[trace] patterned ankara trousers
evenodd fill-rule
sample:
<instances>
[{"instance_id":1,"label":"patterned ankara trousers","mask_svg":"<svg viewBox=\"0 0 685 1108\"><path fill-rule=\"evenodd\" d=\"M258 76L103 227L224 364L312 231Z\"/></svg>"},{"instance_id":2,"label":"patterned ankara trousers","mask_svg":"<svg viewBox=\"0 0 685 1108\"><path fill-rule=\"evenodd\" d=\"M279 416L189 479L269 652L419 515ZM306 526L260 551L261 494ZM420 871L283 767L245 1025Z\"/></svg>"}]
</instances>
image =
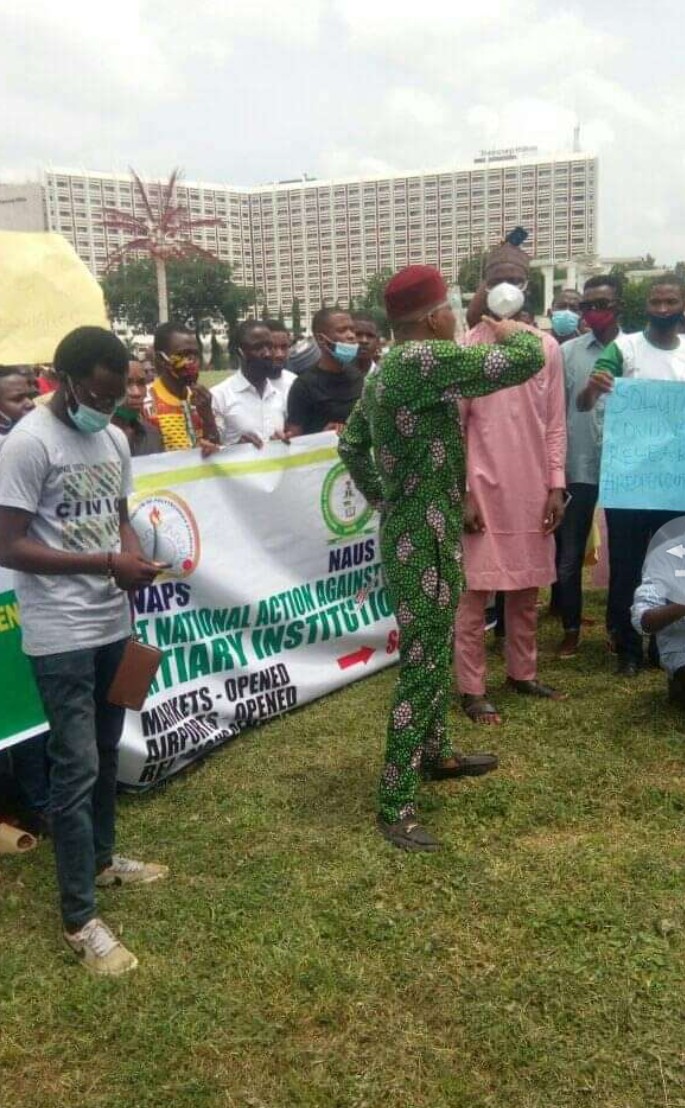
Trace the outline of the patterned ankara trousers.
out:
<instances>
[{"instance_id":1,"label":"patterned ankara trousers","mask_svg":"<svg viewBox=\"0 0 685 1108\"><path fill-rule=\"evenodd\" d=\"M416 795L422 771L433 763L452 754L451 744L447 741L446 718L452 681L453 637L453 615L461 589L461 575L455 551L461 550L457 535L439 542L433 527L417 527L416 511L393 512L381 531L381 549L386 583L395 611L400 633L400 669L388 723L386 754L379 789L379 814L388 823L415 815Z\"/></svg>"}]
</instances>

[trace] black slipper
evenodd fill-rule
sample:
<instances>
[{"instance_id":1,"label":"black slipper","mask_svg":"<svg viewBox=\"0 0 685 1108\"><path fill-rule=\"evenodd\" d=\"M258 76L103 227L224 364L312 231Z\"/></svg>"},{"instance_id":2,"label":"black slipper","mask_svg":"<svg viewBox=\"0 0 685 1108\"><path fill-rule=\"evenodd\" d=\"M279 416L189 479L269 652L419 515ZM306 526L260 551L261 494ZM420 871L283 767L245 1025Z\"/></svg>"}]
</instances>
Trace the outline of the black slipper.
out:
<instances>
[{"instance_id":1,"label":"black slipper","mask_svg":"<svg viewBox=\"0 0 685 1108\"><path fill-rule=\"evenodd\" d=\"M542 683L536 680L517 680L507 676L506 685L521 695L526 695L558 701L562 701L568 699L568 694L560 692L551 686Z\"/></svg>"},{"instance_id":2,"label":"black slipper","mask_svg":"<svg viewBox=\"0 0 685 1108\"><path fill-rule=\"evenodd\" d=\"M400 849L413 852L423 851L428 852L434 852L440 848L440 843L427 831L411 817L390 823L385 822L381 816L377 816L377 825L379 832L391 843Z\"/></svg>"},{"instance_id":3,"label":"black slipper","mask_svg":"<svg viewBox=\"0 0 685 1108\"><path fill-rule=\"evenodd\" d=\"M478 752L471 754L464 754L455 751L451 756L457 763L453 766L447 766L443 763L449 759L443 759L431 765L426 766L424 773L425 779L439 780L470 776L480 776L496 770L499 764L497 755L489 752Z\"/></svg>"}]
</instances>

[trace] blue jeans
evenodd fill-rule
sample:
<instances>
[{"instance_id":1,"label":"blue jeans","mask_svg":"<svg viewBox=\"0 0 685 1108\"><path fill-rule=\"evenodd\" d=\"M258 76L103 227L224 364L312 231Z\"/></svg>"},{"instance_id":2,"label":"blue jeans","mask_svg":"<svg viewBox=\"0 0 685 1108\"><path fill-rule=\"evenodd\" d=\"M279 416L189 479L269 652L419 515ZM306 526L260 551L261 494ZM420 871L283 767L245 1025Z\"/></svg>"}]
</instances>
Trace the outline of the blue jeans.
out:
<instances>
[{"instance_id":1,"label":"blue jeans","mask_svg":"<svg viewBox=\"0 0 685 1108\"><path fill-rule=\"evenodd\" d=\"M21 799L32 814L43 815L47 813L49 806L49 778L46 746L48 737L48 733L42 733L15 745L9 751L11 768Z\"/></svg>"},{"instance_id":2,"label":"blue jeans","mask_svg":"<svg viewBox=\"0 0 685 1108\"><path fill-rule=\"evenodd\" d=\"M126 644L126 639L104 646L29 658L50 726L47 750L50 780L50 810L63 922L68 932L76 931L95 916L95 875L111 863L114 844L116 785L118 761L118 746L124 723L124 710L107 703L107 693Z\"/></svg>"},{"instance_id":3,"label":"blue jeans","mask_svg":"<svg viewBox=\"0 0 685 1108\"><path fill-rule=\"evenodd\" d=\"M612 508L605 510L609 544L610 581L607 608L607 629L615 635L617 653L620 658L643 664L643 638L632 628L631 611L635 591L641 581L643 564L650 541L659 528L684 513L654 510Z\"/></svg>"}]
</instances>

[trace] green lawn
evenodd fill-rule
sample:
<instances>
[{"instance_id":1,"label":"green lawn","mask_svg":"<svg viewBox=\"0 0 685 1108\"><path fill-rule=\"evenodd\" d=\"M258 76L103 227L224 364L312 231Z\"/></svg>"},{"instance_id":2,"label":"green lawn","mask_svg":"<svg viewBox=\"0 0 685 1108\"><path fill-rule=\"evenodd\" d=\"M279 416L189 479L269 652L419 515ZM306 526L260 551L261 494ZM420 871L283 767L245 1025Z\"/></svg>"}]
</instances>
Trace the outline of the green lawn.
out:
<instances>
[{"instance_id":1,"label":"green lawn","mask_svg":"<svg viewBox=\"0 0 685 1108\"><path fill-rule=\"evenodd\" d=\"M485 779L426 787L421 798L425 821L446 843L443 852L427 856L402 855L376 836L372 821L387 702L394 676L391 670L252 733L151 795L121 801L121 849L170 863L174 877L164 885L102 895L102 912L141 959L139 971L116 982L96 982L73 963L58 934L50 849L43 845L32 857L0 859L0 1105L4 1108L484 1108L674 1108L685 1104L685 914L683 898L683 724L664 704L662 675L652 672L633 683L617 680L598 625L575 662L553 663L550 650L558 630L542 624L541 674L573 693L564 705L533 703L501 692L502 662L494 663L493 690L508 722L491 738L502 759L499 773ZM471 748L481 735L462 715L452 718L459 745Z\"/></svg>"},{"instance_id":2,"label":"green lawn","mask_svg":"<svg viewBox=\"0 0 685 1108\"><path fill-rule=\"evenodd\" d=\"M228 375L228 371L224 370L206 370L201 373L200 378L200 383L206 387L211 388L221 382Z\"/></svg>"}]
</instances>

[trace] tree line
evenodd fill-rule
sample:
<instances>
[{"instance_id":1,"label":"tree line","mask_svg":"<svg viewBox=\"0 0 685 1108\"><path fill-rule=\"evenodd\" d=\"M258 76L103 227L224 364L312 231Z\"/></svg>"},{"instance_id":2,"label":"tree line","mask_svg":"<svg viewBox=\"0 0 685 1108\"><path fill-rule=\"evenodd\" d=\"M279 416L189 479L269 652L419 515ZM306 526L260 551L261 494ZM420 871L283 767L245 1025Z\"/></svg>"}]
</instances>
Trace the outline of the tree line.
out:
<instances>
[{"instance_id":1,"label":"tree line","mask_svg":"<svg viewBox=\"0 0 685 1108\"><path fill-rule=\"evenodd\" d=\"M258 290L242 286L233 279L229 263L198 256L171 260L167 263L167 279L170 317L184 322L199 332L207 320L225 324L231 337L238 321L251 315L266 318L269 314ZM157 285L154 261L150 259L130 259L103 277L102 286L111 317L127 321L131 327L144 333L152 333L159 322ZM644 308L649 277L630 281L626 275L627 264L612 267L611 273L622 278L622 326L627 331L641 330L646 324ZM390 336L383 300L383 288L392 274L390 270L384 270L371 276L365 281L363 294L339 307L352 311L363 311L374 318L383 336ZM462 293L473 293L482 279L484 256L479 254L465 261L459 269L458 282ZM541 313L543 309L543 287L541 271L534 269L530 273L529 298L533 312ZM282 320L287 316L297 337L304 329L299 300L295 299L286 309L280 308L276 316ZM678 275L685 278L685 263L681 262L674 267ZM648 255L644 263L645 269L654 268L654 259Z\"/></svg>"}]
</instances>

